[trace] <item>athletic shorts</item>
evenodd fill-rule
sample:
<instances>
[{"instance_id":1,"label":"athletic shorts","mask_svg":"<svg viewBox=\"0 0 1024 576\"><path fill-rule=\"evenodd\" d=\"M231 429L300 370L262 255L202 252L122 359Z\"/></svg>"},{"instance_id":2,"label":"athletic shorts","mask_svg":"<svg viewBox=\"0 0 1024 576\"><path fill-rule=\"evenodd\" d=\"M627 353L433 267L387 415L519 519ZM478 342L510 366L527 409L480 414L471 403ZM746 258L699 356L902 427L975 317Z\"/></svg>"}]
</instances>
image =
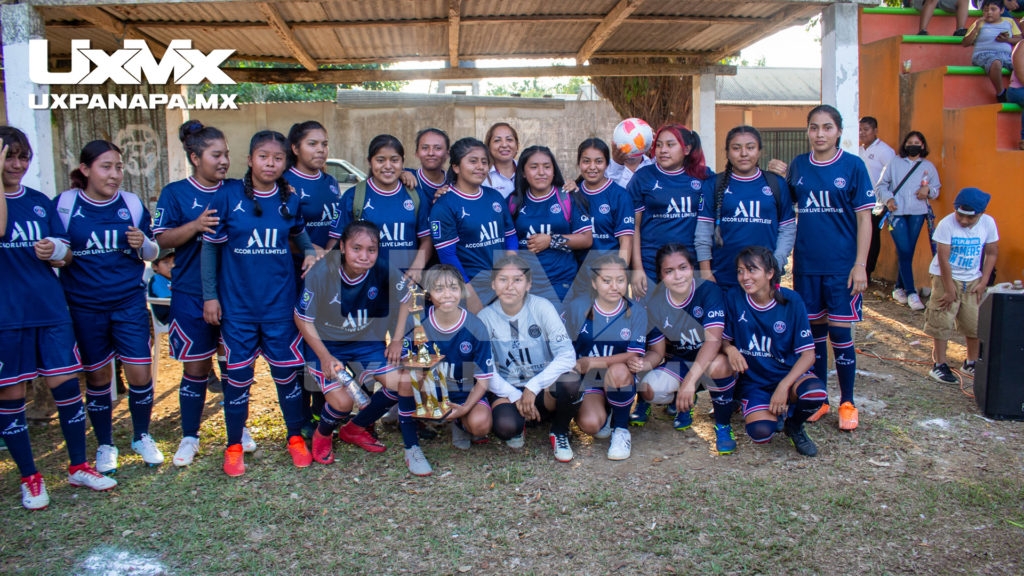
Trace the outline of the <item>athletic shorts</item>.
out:
<instances>
[{"instance_id":1,"label":"athletic shorts","mask_svg":"<svg viewBox=\"0 0 1024 576\"><path fill-rule=\"evenodd\" d=\"M688 362L677 360L661 366L647 373L641 381L641 388L645 386L650 388L654 394L650 402L656 404L667 404L673 401L673 398L690 367Z\"/></svg>"},{"instance_id":2,"label":"athletic shorts","mask_svg":"<svg viewBox=\"0 0 1024 576\"><path fill-rule=\"evenodd\" d=\"M81 361L72 326L69 322L61 325L4 330L0 330L0 387L10 386L39 376L50 377L75 374L82 369Z\"/></svg>"},{"instance_id":3,"label":"athletic shorts","mask_svg":"<svg viewBox=\"0 0 1024 576\"><path fill-rule=\"evenodd\" d=\"M955 13L957 9L957 0L940 0L935 8L948 12ZM920 12L922 8L925 0L912 0L912 7Z\"/></svg>"},{"instance_id":4,"label":"athletic shorts","mask_svg":"<svg viewBox=\"0 0 1024 576\"><path fill-rule=\"evenodd\" d=\"M764 410L769 410L771 397L777 388L777 384L769 385L751 381L747 378L741 376L738 380L743 383L738 395L742 413L744 417L753 412ZM794 387L801 385L806 381L812 379L818 381L818 388L816 394L823 397L819 399L822 403L827 399L824 384L813 372L808 372L798 378Z\"/></svg>"},{"instance_id":5,"label":"athletic shorts","mask_svg":"<svg viewBox=\"0 0 1024 576\"><path fill-rule=\"evenodd\" d=\"M383 342L330 342L324 341L324 345L332 356L348 366L360 384L372 384L372 379L379 375L385 374L397 370L397 366L388 364L386 356L386 349ZM318 357L307 348L307 368L323 393L327 393L341 387L337 380L327 382Z\"/></svg>"},{"instance_id":6,"label":"athletic shorts","mask_svg":"<svg viewBox=\"0 0 1024 576\"><path fill-rule=\"evenodd\" d=\"M463 405L468 399L469 395L469 391L453 391L449 390L449 400L453 403ZM488 400L488 396L486 393L476 404L485 406L489 410L491 410L491 405Z\"/></svg>"},{"instance_id":7,"label":"athletic shorts","mask_svg":"<svg viewBox=\"0 0 1024 576\"><path fill-rule=\"evenodd\" d=\"M825 319L834 322L860 322L862 318L862 294L851 295L851 289L847 286L848 276L834 275L793 275L793 289L799 294L804 301L808 315L810 321Z\"/></svg>"},{"instance_id":8,"label":"athletic shorts","mask_svg":"<svg viewBox=\"0 0 1024 576\"><path fill-rule=\"evenodd\" d=\"M987 72L993 63L998 60L1001 64L1002 70L1010 70L1012 65L1012 54L1008 51L980 50L982 51L975 51L972 55L971 62L973 66L977 66L982 68Z\"/></svg>"},{"instance_id":9,"label":"athletic shorts","mask_svg":"<svg viewBox=\"0 0 1024 576\"><path fill-rule=\"evenodd\" d=\"M151 364L151 348L150 315L144 299L140 298L137 302L118 309L106 311L95 311L71 308L70 311L73 323L75 339L78 343L85 371L95 371L103 367L116 357L124 364L147 365Z\"/></svg>"},{"instance_id":10,"label":"athletic shorts","mask_svg":"<svg viewBox=\"0 0 1024 576\"><path fill-rule=\"evenodd\" d=\"M264 322L241 322L223 318L221 324L221 341L225 346L228 371L249 367L254 363L257 355L262 355L269 365L275 367L301 367L303 363L303 355L301 349L301 338L295 323L291 320Z\"/></svg>"},{"instance_id":11,"label":"athletic shorts","mask_svg":"<svg viewBox=\"0 0 1024 576\"><path fill-rule=\"evenodd\" d=\"M198 295L174 292L171 299L170 310L171 324L169 334L169 340L171 355L174 359L183 362L205 360L216 354L219 337L219 327L208 324L203 318L203 298Z\"/></svg>"}]
</instances>

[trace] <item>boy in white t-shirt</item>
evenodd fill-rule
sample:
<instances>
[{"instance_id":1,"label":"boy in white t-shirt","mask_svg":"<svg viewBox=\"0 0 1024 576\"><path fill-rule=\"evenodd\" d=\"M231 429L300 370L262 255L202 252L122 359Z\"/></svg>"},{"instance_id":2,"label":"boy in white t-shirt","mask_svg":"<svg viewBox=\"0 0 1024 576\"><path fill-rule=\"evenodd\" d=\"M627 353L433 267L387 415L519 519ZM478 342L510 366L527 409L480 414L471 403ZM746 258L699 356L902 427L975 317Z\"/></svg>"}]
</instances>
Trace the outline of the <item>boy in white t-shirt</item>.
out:
<instances>
[{"instance_id":1,"label":"boy in white t-shirt","mask_svg":"<svg viewBox=\"0 0 1024 576\"><path fill-rule=\"evenodd\" d=\"M957 379L948 366L946 357L947 341L959 333L964 335L967 345L967 358L960 370L973 378L975 362L979 354L979 341L977 331L979 306L984 296L996 261L998 233L994 218L984 213L991 196L976 188L965 188L959 192L954 203L954 212L943 218L935 228L933 239L937 246L937 254L932 260L929 271L932 279L932 293L926 310L924 331L933 338L933 369L929 372L930 377L940 382L956 383Z\"/></svg>"}]
</instances>

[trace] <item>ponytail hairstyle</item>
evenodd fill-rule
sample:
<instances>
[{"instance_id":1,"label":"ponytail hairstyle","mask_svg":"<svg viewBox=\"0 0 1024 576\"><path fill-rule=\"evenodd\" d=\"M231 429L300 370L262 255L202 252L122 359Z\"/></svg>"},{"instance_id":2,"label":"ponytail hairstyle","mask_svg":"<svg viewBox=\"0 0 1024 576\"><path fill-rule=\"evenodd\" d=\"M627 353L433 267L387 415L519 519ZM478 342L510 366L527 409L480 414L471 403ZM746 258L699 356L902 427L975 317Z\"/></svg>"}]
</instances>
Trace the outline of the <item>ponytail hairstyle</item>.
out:
<instances>
[{"instance_id":1,"label":"ponytail hairstyle","mask_svg":"<svg viewBox=\"0 0 1024 576\"><path fill-rule=\"evenodd\" d=\"M464 157L468 155L471 150L478 148L483 149L487 154L487 147L478 139L470 137L466 137L458 140L449 148L449 167L446 173L446 182L451 185L457 184L457 174L453 168L459 165ZM488 153L488 160L491 158Z\"/></svg>"},{"instance_id":2,"label":"ponytail hairstyle","mask_svg":"<svg viewBox=\"0 0 1024 576\"><path fill-rule=\"evenodd\" d=\"M683 161L684 172L690 177L703 180L707 177L708 173L700 139L698 134L682 125L673 123L664 125L658 129L654 136L655 143L662 133L666 131L674 135L682 146L688 146L690 149ZM655 151L654 145L648 153L653 159Z\"/></svg>"},{"instance_id":3,"label":"ponytail hairstyle","mask_svg":"<svg viewBox=\"0 0 1024 576\"><path fill-rule=\"evenodd\" d=\"M553 171L552 185L560 190L565 183L563 175L551 150L545 146L533 145L523 151L516 166L514 181L515 189L509 197L510 204L514 207L512 214L513 219L517 218L524 205L530 186L525 177L525 167L529 159L536 154L545 154L551 159ZM581 191L578 189L570 194L570 200L589 216L589 202L583 195Z\"/></svg>"},{"instance_id":4,"label":"ponytail hairstyle","mask_svg":"<svg viewBox=\"0 0 1024 576\"><path fill-rule=\"evenodd\" d=\"M265 130L256 133L250 140L249 157L262 144L272 141L277 142L286 153L289 147L288 142L284 135L276 131ZM278 189L278 195L281 202L280 214L286 219L293 217L287 207L287 202L293 190L282 173L275 182ZM252 177L252 168L249 166L243 178L244 195L253 202L255 215L260 218L263 212L261 206L255 199Z\"/></svg>"},{"instance_id":5,"label":"ponytail hairstyle","mask_svg":"<svg viewBox=\"0 0 1024 576\"><path fill-rule=\"evenodd\" d=\"M599 138L589 138L580 143L577 152L577 167L581 161L583 153L589 149L594 149L601 153L606 161L606 165L610 164L611 155L609 147L604 141ZM584 179L580 174L575 181L578 187L582 186Z\"/></svg>"},{"instance_id":6,"label":"ponytail hairstyle","mask_svg":"<svg viewBox=\"0 0 1024 576\"><path fill-rule=\"evenodd\" d=\"M722 238L720 230L721 216L721 209L725 191L728 186L734 168L729 160L727 160L724 173L718 175L714 192L714 216L715 220L714 237L715 246L721 246L725 243ZM756 140L760 151L763 147L762 139L758 130L752 126L742 125L733 128L729 131L726 138L725 147L728 156L728 151L732 140L737 136L743 134L747 134L752 135Z\"/></svg>"},{"instance_id":7,"label":"ponytail hairstyle","mask_svg":"<svg viewBox=\"0 0 1024 576\"><path fill-rule=\"evenodd\" d=\"M843 128L843 123L841 114L835 107L826 104L822 104L811 109L807 117L807 124L809 125L813 116L819 113L824 113L830 116L830 117L839 130L840 136L836 141L835 148L839 149L840 145L841 135Z\"/></svg>"},{"instance_id":8,"label":"ponytail hairstyle","mask_svg":"<svg viewBox=\"0 0 1024 576\"><path fill-rule=\"evenodd\" d=\"M323 125L317 121L312 120L293 124L290 129L287 137L289 145L286 148L286 170L295 166L298 160L297 155L293 152L293 147L299 147L303 139L310 132L316 130L322 131L326 134L327 132Z\"/></svg>"},{"instance_id":9,"label":"ponytail hairstyle","mask_svg":"<svg viewBox=\"0 0 1024 576\"><path fill-rule=\"evenodd\" d=\"M109 151L114 151L120 155L122 152L120 148L112 142L104 140L94 140L85 145L82 149L79 158L79 163L91 167L100 156ZM81 170L80 168L75 168L70 174L70 179L72 187L82 190L86 190L88 186L88 179Z\"/></svg>"},{"instance_id":10,"label":"ponytail hairstyle","mask_svg":"<svg viewBox=\"0 0 1024 576\"><path fill-rule=\"evenodd\" d=\"M664 259L671 255L677 254L681 254L687 261L696 275L697 265L695 254L685 246L680 243L674 242L670 242L661 246L657 251L655 256L656 274L659 283L662 279L662 266Z\"/></svg>"},{"instance_id":11,"label":"ponytail hairstyle","mask_svg":"<svg viewBox=\"0 0 1024 576\"><path fill-rule=\"evenodd\" d=\"M740 251L736 258L737 267L741 264L748 268L759 268L767 272L772 272L772 277L769 283L770 296L780 305L786 305L788 301L781 292L780 283L782 276L782 271L772 251L767 247L756 245L746 247Z\"/></svg>"},{"instance_id":12,"label":"ponytail hairstyle","mask_svg":"<svg viewBox=\"0 0 1024 576\"><path fill-rule=\"evenodd\" d=\"M454 265L441 263L434 265L424 272L422 280L422 288L428 292L437 284L450 282L454 284L458 287L460 294L460 299L465 299L467 295L466 285L462 275Z\"/></svg>"},{"instance_id":13,"label":"ponytail hairstyle","mask_svg":"<svg viewBox=\"0 0 1024 576\"><path fill-rule=\"evenodd\" d=\"M192 119L186 122L179 127L179 137L188 158L189 163L192 167L194 173L198 168L198 162L192 162L192 155L201 158L206 149L216 140L226 140L223 132L216 128L211 126L204 126L200 121Z\"/></svg>"}]
</instances>

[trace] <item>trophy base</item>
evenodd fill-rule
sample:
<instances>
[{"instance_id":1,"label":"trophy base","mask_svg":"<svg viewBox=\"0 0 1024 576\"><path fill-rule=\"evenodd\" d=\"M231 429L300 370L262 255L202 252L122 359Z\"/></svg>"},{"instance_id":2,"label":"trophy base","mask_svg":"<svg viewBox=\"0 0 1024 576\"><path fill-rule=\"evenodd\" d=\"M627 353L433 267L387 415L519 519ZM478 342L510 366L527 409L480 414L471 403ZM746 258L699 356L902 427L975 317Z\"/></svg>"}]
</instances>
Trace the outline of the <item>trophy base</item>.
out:
<instances>
[{"instance_id":1,"label":"trophy base","mask_svg":"<svg viewBox=\"0 0 1024 576\"><path fill-rule=\"evenodd\" d=\"M453 410L454 409L449 407L439 415L435 412L428 412L424 415L414 414L412 417L417 420L428 422L440 423L444 421Z\"/></svg>"}]
</instances>

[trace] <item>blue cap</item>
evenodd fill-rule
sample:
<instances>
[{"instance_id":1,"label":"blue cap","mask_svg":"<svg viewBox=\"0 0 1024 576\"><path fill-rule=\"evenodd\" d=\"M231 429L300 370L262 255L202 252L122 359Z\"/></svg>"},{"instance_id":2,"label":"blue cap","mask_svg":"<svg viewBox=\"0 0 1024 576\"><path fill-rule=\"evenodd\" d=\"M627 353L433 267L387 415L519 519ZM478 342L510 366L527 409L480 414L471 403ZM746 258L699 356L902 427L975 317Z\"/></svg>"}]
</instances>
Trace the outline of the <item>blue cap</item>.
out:
<instances>
[{"instance_id":1,"label":"blue cap","mask_svg":"<svg viewBox=\"0 0 1024 576\"><path fill-rule=\"evenodd\" d=\"M962 189L958 194L954 202L954 207L958 213L968 216L973 216L979 214L984 213L990 200L990 195L977 188L970 187Z\"/></svg>"}]
</instances>

